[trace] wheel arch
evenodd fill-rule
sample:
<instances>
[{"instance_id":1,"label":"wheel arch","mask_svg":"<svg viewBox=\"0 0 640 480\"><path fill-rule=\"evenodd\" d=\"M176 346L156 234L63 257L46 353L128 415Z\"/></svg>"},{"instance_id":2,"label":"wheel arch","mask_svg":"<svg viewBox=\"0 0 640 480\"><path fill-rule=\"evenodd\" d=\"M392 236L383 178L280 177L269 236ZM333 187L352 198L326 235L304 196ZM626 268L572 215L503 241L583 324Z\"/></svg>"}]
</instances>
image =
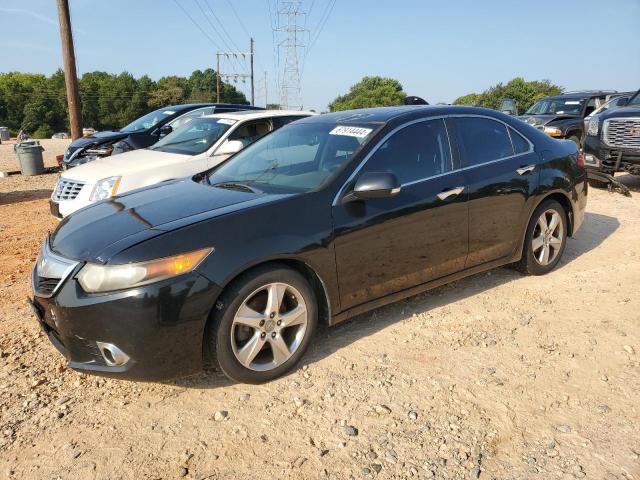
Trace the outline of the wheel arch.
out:
<instances>
[{"instance_id":1,"label":"wheel arch","mask_svg":"<svg viewBox=\"0 0 640 480\"><path fill-rule=\"evenodd\" d=\"M298 272L308 281L316 296L318 307L319 321L329 324L332 313L332 308L329 295L326 284L317 271L304 261L296 258L285 257L266 260L252 264L238 271L222 285L222 289L219 296L223 295L230 285L234 283L239 277L259 268L274 267L272 268L286 267Z\"/></svg>"}]
</instances>

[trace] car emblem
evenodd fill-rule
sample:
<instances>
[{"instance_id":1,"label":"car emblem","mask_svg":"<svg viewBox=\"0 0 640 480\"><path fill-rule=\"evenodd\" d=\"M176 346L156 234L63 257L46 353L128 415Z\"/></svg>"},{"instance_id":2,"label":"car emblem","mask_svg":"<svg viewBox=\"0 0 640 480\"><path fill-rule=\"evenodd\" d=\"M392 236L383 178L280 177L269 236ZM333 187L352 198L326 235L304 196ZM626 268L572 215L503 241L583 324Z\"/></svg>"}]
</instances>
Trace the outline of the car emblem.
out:
<instances>
[{"instance_id":1,"label":"car emblem","mask_svg":"<svg viewBox=\"0 0 640 480\"><path fill-rule=\"evenodd\" d=\"M640 128L631 128L629 131L630 135L634 137L640 137Z\"/></svg>"}]
</instances>

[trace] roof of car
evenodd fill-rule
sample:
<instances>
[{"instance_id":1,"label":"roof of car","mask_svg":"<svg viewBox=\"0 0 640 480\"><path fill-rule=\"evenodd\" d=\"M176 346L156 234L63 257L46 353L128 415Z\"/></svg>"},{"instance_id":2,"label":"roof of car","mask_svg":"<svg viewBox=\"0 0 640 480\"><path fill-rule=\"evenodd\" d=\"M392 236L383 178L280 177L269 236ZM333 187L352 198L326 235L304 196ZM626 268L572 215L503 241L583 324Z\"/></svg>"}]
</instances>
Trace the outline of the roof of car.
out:
<instances>
[{"instance_id":1,"label":"roof of car","mask_svg":"<svg viewBox=\"0 0 640 480\"><path fill-rule=\"evenodd\" d=\"M222 103L205 103L195 103L172 105L164 107L164 109L173 109L178 110L194 108L199 108L212 106L223 107L239 108L248 109L252 109L257 110L262 108L249 105L240 104Z\"/></svg>"},{"instance_id":2,"label":"roof of car","mask_svg":"<svg viewBox=\"0 0 640 480\"><path fill-rule=\"evenodd\" d=\"M546 99L564 99L568 98L575 99L580 99L595 96L611 95L619 93L614 91L602 91L591 90L587 91L573 91L551 96L543 97Z\"/></svg>"},{"instance_id":3,"label":"roof of car","mask_svg":"<svg viewBox=\"0 0 640 480\"><path fill-rule=\"evenodd\" d=\"M399 106L368 108L336 112L324 114L307 118L301 121L307 123L311 122L356 124L361 123L386 123L395 118L422 113L423 117L433 116L459 114L468 114L485 115L490 114L494 116L498 116L496 111L478 107L443 105L412 105L410 106Z\"/></svg>"},{"instance_id":4,"label":"roof of car","mask_svg":"<svg viewBox=\"0 0 640 480\"><path fill-rule=\"evenodd\" d=\"M225 118L237 120L250 120L278 116L310 116L317 115L313 112L294 110L243 110L245 111L224 112L208 115L203 118Z\"/></svg>"}]
</instances>

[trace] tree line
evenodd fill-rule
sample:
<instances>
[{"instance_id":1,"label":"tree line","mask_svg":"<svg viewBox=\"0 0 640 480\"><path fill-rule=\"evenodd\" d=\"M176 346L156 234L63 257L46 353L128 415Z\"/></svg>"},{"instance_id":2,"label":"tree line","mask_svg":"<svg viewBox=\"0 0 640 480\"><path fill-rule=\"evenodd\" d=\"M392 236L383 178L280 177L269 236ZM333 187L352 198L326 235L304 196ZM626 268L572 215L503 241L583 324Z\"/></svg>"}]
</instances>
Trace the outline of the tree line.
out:
<instances>
[{"instance_id":1,"label":"tree line","mask_svg":"<svg viewBox=\"0 0 640 480\"><path fill-rule=\"evenodd\" d=\"M84 73L79 81L83 126L102 130L119 128L154 109L161 108L168 105L195 102L216 102L216 75L213 69L195 70L189 77L167 76L155 81L146 75L138 78L126 72L115 74L97 71ZM57 132L67 132L69 127L64 75L61 69L50 76L18 72L0 73L0 126L6 126L14 136L19 129L26 129L34 138L46 138ZM228 83L221 81L221 102L246 104L247 100L244 94Z\"/></svg>"},{"instance_id":2,"label":"tree line","mask_svg":"<svg viewBox=\"0 0 640 480\"><path fill-rule=\"evenodd\" d=\"M216 73L213 69L195 70L189 77L167 76L155 81L147 76L136 78L126 72L115 74L97 71L83 74L79 81L83 121L83 126L101 130L119 128L150 111L167 105L194 102L215 102ZM64 76L63 71L59 70L50 76L16 72L0 73L0 126L7 126L14 135L21 127L37 138L49 137L55 132L66 132L68 128L68 117ZM563 89L547 80L529 81L516 77L505 84L499 83L490 87L481 93L470 93L455 99L453 105L468 105L499 109L502 98L514 98L521 113L542 97L561 93ZM330 112L370 107L402 105L406 94L399 80L377 76L368 76L352 86L346 94L338 96L329 105ZM221 102L247 104L246 96L229 83L221 82ZM428 92L417 92L422 96L428 100ZM275 103L268 107L279 108Z\"/></svg>"},{"instance_id":3,"label":"tree line","mask_svg":"<svg viewBox=\"0 0 640 480\"><path fill-rule=\"evenodd\" d=\"M460 105L477 106L494 109L499 109L502 98L515 98L519 112L524 112L539 99L547 96L561 94L563 89L547 80L537 81L527 81L520 77L516 77L505 84L499 83L490 87L481 93L470 93L455 99L453 105ZM329 105L330 111L338 111L369 107L402 105L405 97L408 96L399 80L377 76L368 76L352 86L347 94L336 97ZM419 96L429 99L428 92L418 92Z\"/></svg>"}]
</instances>

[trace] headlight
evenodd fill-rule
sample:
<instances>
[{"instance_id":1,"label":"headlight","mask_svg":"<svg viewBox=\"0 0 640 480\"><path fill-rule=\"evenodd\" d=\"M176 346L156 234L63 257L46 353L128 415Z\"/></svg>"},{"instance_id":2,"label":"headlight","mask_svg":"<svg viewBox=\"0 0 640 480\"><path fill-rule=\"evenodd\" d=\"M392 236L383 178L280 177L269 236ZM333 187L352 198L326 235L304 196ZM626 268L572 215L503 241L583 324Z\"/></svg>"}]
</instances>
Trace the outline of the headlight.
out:
<instances>
[{"instance_id":1,"label":"headlight","mask_svg":"<svg viewBox=\"0 0 640 480\"><path fill-rule=\"evenodd\" d=\"M122 176L113 176L101 180L97 182L90 196L89 201L94 202L108 198L113 197L116 193Z\"/></svg>"},{"instance_id":2,"label":"headlight","mask_svg":"<svg viewBox=\"0 0 640 480\"><path fill-rule=\"evenodd\" d=\"M562 132L559 128L555 127L547 127L545 126L543 130L545 134L546 134L553 137L558 137L562 136Z\"/></svg>"},{"instance_id":3,"label":"headlight","mask_svg":"<svg viewBox=\"0 0 640 480\"><path fill-rule=\"evenodd\" d=\"M111 155L114 147L113 145L108 145L104 146L96 147L94 148L85 150L86 153L100 157L108 156Z\"/></svg>"},{"instance_id":4,"label":"headlight","mask_svg":"<svg viewBox=\"0 0 640 480\"><path fill-rule=\"evenodd\" d=\"M77 276L78 281L84 290L89 293L99 293L133 288L191 272L212 252L213 247L170 257L144 262L119 265L100 265L88 263L81 269Z\"/></svg>"},{"instance_id":5,"label":"headlight","mask_svg":"<svg viewBox=\"0 0 640 480\"><path fill-rule=\"evenodd\" d=\"M114 143L112 147L111 155L114 155L122 153L133 150L133 149L127 142L123 141L119 141L115 143Z\"/></svg>"},{"instance_id":6,"label":"headlight","mask_svg":"<svg viewBox=\"0 0 640 480\"><path fill-rule=\"evenodd\" d=\"M593 118L589 120L587 128L587 135L592 136L597 136L599 132L599 119L595 118Z\"/></svg>"}]
</instances>

